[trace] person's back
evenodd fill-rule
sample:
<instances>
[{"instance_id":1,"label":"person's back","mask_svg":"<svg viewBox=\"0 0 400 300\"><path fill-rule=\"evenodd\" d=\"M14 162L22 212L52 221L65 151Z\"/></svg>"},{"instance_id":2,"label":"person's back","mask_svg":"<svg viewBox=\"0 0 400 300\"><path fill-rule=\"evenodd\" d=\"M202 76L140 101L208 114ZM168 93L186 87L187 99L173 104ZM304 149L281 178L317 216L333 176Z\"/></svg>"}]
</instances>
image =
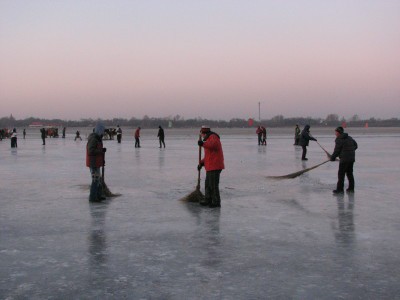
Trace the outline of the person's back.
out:
<instances>
[{"instance_id":1,"label":"person's back","mask_svg":"<svg viewBox=\"0 0 400 300\"><path fill-rule=\"evenodd\" d=\"M330 158L331 161L335 161L337 156L340 158L338 174L338 180L336 189L332 191L335 194L340 194L344 192L344 182L345 176L347 176L349 184L347 192L354 192L355 182L353 172L353 168L355 160L355 152L358 146L355 140L346 133L344 131L343 127L340 126L335 129L335 133L336 137L335 142L335 147L333 152Z\"/></svg>"},{"instance_id":2,"label":"person's back","mask_svg":"<svg viewBox=\"0 0 400 300\"><path fill-rule=\"evenodd\" d=\"M350 136L346 133L341 133L335 140L335 146L334 153L331 155L334 157L339 157L341 162L354 162L355 160L355 151L358 147L358 146L355 140Z\"/></svg>"},{"instance_id":3,"label":"person's back","mask_svg":"<svg viewBox=\"0 0 400 300\"><path fill-rule=\"evenodd\" d=\"M101 180L100 168L104 166L104 156L107 148L103 148L102 138L104 133L104 126L101 124L97 124L94 132L89 135L88 140L86 147L86 166L89 167L92 178L92 181L90 190L89 201L93 202L97 202L106 198L103 195L103 188Z\"/></svg>"}]
</instances>

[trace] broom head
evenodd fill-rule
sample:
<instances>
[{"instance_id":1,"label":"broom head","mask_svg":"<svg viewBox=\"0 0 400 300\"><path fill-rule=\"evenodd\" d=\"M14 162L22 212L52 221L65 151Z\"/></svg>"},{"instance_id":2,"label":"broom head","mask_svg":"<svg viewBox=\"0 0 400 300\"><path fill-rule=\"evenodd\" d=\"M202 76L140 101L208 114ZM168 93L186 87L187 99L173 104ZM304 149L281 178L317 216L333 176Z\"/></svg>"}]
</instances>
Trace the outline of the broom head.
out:
<instances>
[{"instance_id":1,"label":"broom head","mask_svg":"<svg viewBox=\"0 0 400 300\"><path fill-rule=\"evenodd\" d=\"M198 203L202 201L205 197L204 196L200 190L196 188L193 192L184 197L180 199L180 201L185 202L194 202Z\"/></svg>"}]
</instances>

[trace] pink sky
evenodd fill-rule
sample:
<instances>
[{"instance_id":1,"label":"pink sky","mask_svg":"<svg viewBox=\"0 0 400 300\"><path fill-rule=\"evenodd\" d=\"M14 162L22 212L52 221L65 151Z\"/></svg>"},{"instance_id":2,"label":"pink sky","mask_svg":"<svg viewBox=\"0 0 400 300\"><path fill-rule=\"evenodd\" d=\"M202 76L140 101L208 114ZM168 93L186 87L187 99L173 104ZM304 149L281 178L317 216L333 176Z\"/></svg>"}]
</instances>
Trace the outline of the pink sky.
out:
<instances>
[{"instance_id":1,"label":"pink sky","mask_svg":"<svg viewBox=\"0 0 400 300\"><path fill-rule=\"evenodd\" d=\"M191 1L10 1L0 1L0 97L2 105L0 117L12 114L17 118L35 117L68 119L95 118L167 117L179 114L187 119L195 117L222 119L258 117L258 102L261 102L261 118L270 118L278 114L287 117L325 117L333 112L348 119L356 113L362 118L400 118L400 1L394 1Z\"/></svg>"}]
</instances>

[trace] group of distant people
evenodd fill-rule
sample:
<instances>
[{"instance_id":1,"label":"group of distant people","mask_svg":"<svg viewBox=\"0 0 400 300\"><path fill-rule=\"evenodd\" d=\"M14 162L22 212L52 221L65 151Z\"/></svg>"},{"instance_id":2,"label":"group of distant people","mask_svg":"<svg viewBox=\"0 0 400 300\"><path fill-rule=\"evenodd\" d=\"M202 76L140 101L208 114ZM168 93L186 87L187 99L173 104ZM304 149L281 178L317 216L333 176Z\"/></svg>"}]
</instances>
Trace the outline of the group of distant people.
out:
<instances>
[{"instance_id":1,"label":"group of distant people","mask_svg":"<svg viewBox=\"0 0 400 300\"><path fill-rule=\"evenodd\" d=\"M260 125L259 125L256 130L256 132L258 139L258 145L267 145L267 132L265 127Z\"/></svg>"}]
</instances>

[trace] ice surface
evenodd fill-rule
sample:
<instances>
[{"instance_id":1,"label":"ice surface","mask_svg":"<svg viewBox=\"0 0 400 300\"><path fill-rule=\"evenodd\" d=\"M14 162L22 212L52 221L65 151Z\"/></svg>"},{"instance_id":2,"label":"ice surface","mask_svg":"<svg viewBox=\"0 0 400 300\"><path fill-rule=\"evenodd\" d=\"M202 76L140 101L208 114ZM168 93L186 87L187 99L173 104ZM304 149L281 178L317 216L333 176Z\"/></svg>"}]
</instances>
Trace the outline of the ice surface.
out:
<instances>
[{"instance_id":1,"label":"ice surface","mask_svg":"<svg viewBox=\"0 0 400 300\"><path fill-rule=\"evenodd\" d=\"M70 128L66 139L48 139L42 147L39 130L29 129L26 141L19 134L18 149L11 149L9 140L0 141L0 299L313 299L394 299L400 296L400 207L398 199L400 188L400 129L351 129L347 130L358 142L355 167L356 194L334 197L331 192L336 186L338 163L329 162L295 179L271 180L265 176L287 174L307 168L326 160L326 155L316 143L310 142L307 162L300 161L301 149L293 146L292 129L269 129L268 147L258 146L254 129L215 129L221 136L224 151L226 168L221 175L222 209L203 208L194 203L183 203L177 200L194 191L197 183L198 130L166 130L166 149L158 149L157 129L142 129L141 149L134 149L133 128L124 128L122 145L114 141L105 141L106 157L105 180L111 191L123 196L98 204L89 204L88 199L90 175L85 165L85 141L73 141L75 129ZM311 132L328 151L332 152L334 144L333 130L311 128ZM90 129L81 129L83 139ZM205 174L202 170L202 191Z\"/></svg>"}]
</instances>

